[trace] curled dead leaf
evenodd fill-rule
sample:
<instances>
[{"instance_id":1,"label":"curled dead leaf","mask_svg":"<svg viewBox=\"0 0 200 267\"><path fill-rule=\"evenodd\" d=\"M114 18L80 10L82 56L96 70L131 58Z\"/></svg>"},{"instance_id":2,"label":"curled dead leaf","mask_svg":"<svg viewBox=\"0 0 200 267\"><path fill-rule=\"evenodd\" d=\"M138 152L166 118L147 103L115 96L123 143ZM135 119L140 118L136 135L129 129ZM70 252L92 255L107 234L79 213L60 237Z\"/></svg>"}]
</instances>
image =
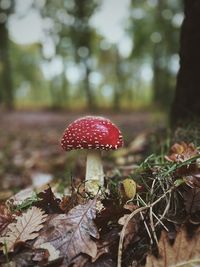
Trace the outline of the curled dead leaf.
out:
<instances>
[{"instance_id":1,"label":"curled dead leaf","mask_svg":"<svg viewBox=\"0 0 200 267\"><path fill-rule=\"evenodd\" d=\"M192 158L198 155L199 155L199 152L192 142L188 144L184 142L180 142L182 143L176 143L172 146L170 150L170 154L167 156L165 156L165 159L172 162L183 162Z\"/></svg>"}]
</instances>

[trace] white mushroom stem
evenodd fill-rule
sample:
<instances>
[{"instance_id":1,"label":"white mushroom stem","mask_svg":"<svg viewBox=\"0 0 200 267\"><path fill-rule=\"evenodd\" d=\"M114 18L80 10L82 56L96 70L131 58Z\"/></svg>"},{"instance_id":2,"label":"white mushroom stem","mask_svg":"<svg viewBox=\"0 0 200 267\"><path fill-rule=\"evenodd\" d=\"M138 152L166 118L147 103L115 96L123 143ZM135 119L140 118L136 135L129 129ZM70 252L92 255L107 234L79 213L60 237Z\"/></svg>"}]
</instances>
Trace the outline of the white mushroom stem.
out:
<instances>
[{"instance_id":1,"label":"white mushroom stem","mask_svg":"<svg viewBox=\"0 0 200 267\"><path fill-rule=\"evenodd\" d=\"M103 187L104 183L104 175L102 162L101 155L101 151L96 150L95 152L94 150L92 151L93 150L89 151L87 156L86 171L86 178L85 176L86 182L85 187L87 192L91 193L95 195L96 195L99 189L99 187Z\"/></svg>"}]
</instances>

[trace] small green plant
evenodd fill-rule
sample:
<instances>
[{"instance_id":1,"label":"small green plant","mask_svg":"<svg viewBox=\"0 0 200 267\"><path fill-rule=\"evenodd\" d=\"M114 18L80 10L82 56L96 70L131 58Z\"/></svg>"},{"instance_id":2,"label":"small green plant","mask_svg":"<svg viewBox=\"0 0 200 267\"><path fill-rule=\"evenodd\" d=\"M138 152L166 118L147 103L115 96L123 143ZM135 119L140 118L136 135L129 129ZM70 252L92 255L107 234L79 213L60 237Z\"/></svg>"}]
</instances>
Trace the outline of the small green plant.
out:
<instances>
[{"instance_id":1,"label":"small green plant","mask_svg":"<svg viewBox=\"0 0 200 267\"><path fill-rule=\"evenodd\" d=\"M13 210L16 211L23 211L31 207L31 205L32 207L34 203L40 200L40 197L39 199L36 192L34 192L32 196L28 198L23 201L22 202L21 204L17 205L15 209Z\"/></svg>"}]
</instances>

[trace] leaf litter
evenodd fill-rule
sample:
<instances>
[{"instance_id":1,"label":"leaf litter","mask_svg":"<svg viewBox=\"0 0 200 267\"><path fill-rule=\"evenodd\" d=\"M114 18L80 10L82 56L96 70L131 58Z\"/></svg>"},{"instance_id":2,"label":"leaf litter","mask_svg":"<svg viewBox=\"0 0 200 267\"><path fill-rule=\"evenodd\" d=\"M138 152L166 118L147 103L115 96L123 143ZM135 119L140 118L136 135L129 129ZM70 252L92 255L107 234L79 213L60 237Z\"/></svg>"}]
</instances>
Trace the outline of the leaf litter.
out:
<instances>
[{"instance_id":1,"label":"leaf litter","mask_svg":"<svg viewBox=\"0 0 200 267\"><path fill-rule=\"evenodd\" d=\"M187 231L183 228L185 227L181 227L178 232L175 241L173 245L170 245L167 233L163 231L160 238L158 245L159 253L159 257L156 257L152 255L148 255L147 257L147 261L145 267L196 267L200 266L200 227L196 230L195 234L192 238L188 238L187 233Z\"/></svg>"},{"instance_id":2,"label":"leaf litter","mask_svg":"<svg viewBox=\"0 0 200 267\"><path fill-rule=\"evenodd\" d=\"M0 237L0 243L2 243L5 248L5 251L9 252L14 250L14 246L19 242L26 242L24 241L35 239L39 234L39 230L43 228L43 224L45 221L47 216L41 209L34 207L32 207L20 216L16 217L16 222L11 223L6 227L8 228L5 236Z\"/></svg>"},{"instance_id":3,"label":"leaf litter","mask_svg":"<svg viewBox=\"0 0 200 267\"><path fill-rule=\"evenodd\" d=\"M93 221L96 216L96 200L90 200L84 205L79 205L74 208L66 214L62 214L52 217L47 226L41 233L39 237L35 242L34 247L38 247L42 244L48 242L52 245L55 249L60 251L60 255L64 257L64 261L69 265L75 257L81 253L85 253L93 258L95 258L97 254L97 246L95 242L92 238L99 239L99 234L97 229Z\"/></svg>"},{"instance_id":4,"label":"leaf litter","mask_svg":"<svg viewBox=\"0 0 200 267\"><path fill-rule=\"evenodd\" d=\"M114 172L110 171L112 177L106 178L107 186L104 199L100 198L89 199L84 195L84 191L80 194L78 188L72 188L72 195L65 195L61 198L56 197L51 187L33 195L28 192L19 193L0 206L0 238L1 242L0 263L5 264L9 262L15 266L75 266L79 267L96 266L108 267L135 266L157 267L164 266L164 262L177 266L183 263L194 264L199 258L199 230L200 216L199 179L200 175L199 158L199 152L195 145L183 143L173 145L168 156L161 158L154 155L149 157L141 164L132 168L120 165L119 170ZM174 228L177 233L172 247L169 243L167 238L174 235ZM192 227L197 227L192 238L188 239L188 230ZM128 153L122 152L125 158L134 151L132 142L132 146ZM186 245L191 246L190 254L186 249ZM136 151L141 151L137 146ZM187 225L187 230L182 225ZM182 246L179 241L183 240ZM145 142L142 142L143 147Z\"/></svg>"}]
</instances>

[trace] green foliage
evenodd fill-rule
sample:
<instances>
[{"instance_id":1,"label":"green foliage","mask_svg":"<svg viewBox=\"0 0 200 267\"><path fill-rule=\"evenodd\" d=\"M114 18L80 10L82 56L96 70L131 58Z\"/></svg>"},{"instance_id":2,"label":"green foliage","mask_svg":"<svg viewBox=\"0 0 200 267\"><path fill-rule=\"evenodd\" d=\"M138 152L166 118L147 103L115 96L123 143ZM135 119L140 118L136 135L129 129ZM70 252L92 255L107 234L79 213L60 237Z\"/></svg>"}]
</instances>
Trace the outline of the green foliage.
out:
<instances>
[{"instance_id":1,"label":"green foliage","mask_svg":"<svg viewBox=\"0 0 200 267\"><path fill-rule=\"evenodd\" d=\"M181 20L181 1L161 0L159 1L132 1L132 14L130 18L130 22L129 33L133 32L134 47L131 58L140 62L140 66L138 70L140 73L142 64L148 64L153 69L153 78L152 91L153 89L152 99L155 103L165 107L168 109L172 99L175 86L175 78L176 74L173 69L174 59L177 56L179 47L179 24Z\"/></svg>"},{"instance_id":2,"label":"green foliage","mask_svg":"<svg viewBox=\"0 0 200 267\"><path fill-rule=\"evenodd\" d=\"M11 51L12 62L13 78L13 82L15 90L15 97L17 105L24 106L29 105L34 102L38 104L38 99L46 99L46 104L50 104L50 98L46 83L42 72L40 68L38 68L41 62L40 52L40 48L39 44L36 44L24 46L20 46L14 43L10 43ZM45 103L43 101L43 106ZM32 100L30 101L27 100Z\"/></svg>"},{"instance_id":3,"label":"green foliage","mask_svg":"<svg viewBox=\"0 0 200 267\"><path fill-rule=\"evenodd\" d=\"M37 44L19 45L10 40L10 48L11 69L8 73L11 78L6 80L13 81L13 93L11 92L8 101L13 97L17 106L46 106L56 108L78 109L87 108L91 110L98 108L112 108L116 110L130 109L150 105L152 101L158 105L168 108L172 98L175 85L175 74L174 65L177 60L181 11L181 1L173 1L169 0L153 1L140 0L132 1L130 5L130 11L124 26L125 33L132 44L132 51L129 57L122 54L117 43L111 43L100 34L98 30L91 25L91 18L102 8L103 1L97 0L79 0L59 1L47 1L43 4L35 2L26 13L34 10L39 13L42 19L43 35L41 42ZM4 92L1 85L0 92L0 102ZM17 10L12 8L15 17L19 15ZM56 61L60 66L56 70ZM0 74L2 66L0 61ZM52 51L47 53L48 48Z\"/></svg>"}]
</instances>

